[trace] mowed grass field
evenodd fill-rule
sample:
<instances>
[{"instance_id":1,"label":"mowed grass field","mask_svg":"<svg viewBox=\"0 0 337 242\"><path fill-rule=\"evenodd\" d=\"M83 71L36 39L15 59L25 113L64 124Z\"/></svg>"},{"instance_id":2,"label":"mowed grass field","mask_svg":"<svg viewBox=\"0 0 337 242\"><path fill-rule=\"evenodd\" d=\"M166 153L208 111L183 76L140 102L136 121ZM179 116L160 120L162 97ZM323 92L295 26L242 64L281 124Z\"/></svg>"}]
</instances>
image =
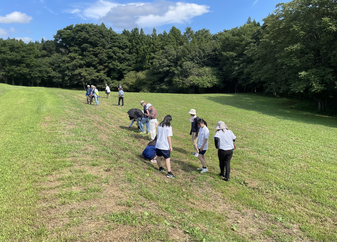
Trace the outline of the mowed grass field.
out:
<instances>
[{"instance_id":1,"label":"mowed grass field","mask_svg":"<svg viewBox=\"0 0 337 242\"><path fill-rule=\"evenodd\" d=\"M247 94L208 94L202 95L131 93L125 93L125 107L117 107L117 93L112 93L112 99L100 98L100 106L86 104L85 92L50 88L19 87L0 84L0 241L337 241L337 118L291 109L298 101ZM135 125L129 130L130 121L126 113L130 108L141 108L140 100L151 102L158 112L160 122L167 113L172 116L173 135L172 170L177 179L166 179L165 174L157 172L157 166L142 158L141 153L150 140L149 136L139 135ZM232 159L230 183L220 180L217 153L211 138L206 156L209 173L200 174L195 169L201 165L197 158L191 155L192 150L188 110L195 108L199 116L207 121L212 136L217 121L223 120L237 137L236 144L237 148Z\"/></svg>"}]
</instances>

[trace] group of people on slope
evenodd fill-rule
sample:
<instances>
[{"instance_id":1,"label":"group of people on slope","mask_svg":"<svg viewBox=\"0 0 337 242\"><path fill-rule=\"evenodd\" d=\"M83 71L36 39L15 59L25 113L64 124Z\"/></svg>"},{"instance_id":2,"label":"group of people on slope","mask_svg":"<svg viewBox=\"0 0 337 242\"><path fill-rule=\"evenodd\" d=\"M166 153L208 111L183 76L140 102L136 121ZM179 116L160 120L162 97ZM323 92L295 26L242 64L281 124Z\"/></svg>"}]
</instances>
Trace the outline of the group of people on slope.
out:
<instances>
[{"instance_id":1,"label":"group of people on slope","mask_svg":"<svg viewBox=\"0 0 337 242\"><path fill-rule=\"evenodd\" d=\"M95 99L96 105L99 105L99 101L98 100L99 96L98 89L93 85L87 85L86 95L87 99L87 104L92 104L93 99Z\"/></svg>"},{"instance_id":2,"label":"group of people on slope","mask_svg":"<svg viewBox=\"0 0 337 242\"><path fill-rule=\"evenodd\" d=\"M166 166L168 172L166 176L169 178L175 178L171 170L170 155L173 150L171 137L173 136L171 124L172 117L168 114L161 123L157 127L157 136L149 142L142 154L145 158L150 159L152 163L157 163L161 173L167 171L163 168L161 162L163 156L165 160ZM224 181L229 181L230 173L230 162L233 155L233 151L235 148L235 141L236 137L223 121L219 121L215 127L216 131L215 135L213 137L215 141L215 145L218 150L218 154L220 171L219 175L222 176ZM196 156L200 160L202 167L196 168L202 173L209 172L206 164L206 158L205 154L208 149L209 134L209 130L207 126L207 122L196 115L196 110L191 109L189 113L191 116L190 120L191 124L191 128L190 135L192 135L192 142L194 149L192 155Z\"/></svg>"},{"instance_id":3,"label":"group of people on slope","mask_svg":"<svg viewBox=\"0 0 337 242\"><path fill-rule=\"evenodd\" d=\"M157 110L153 107L151 103L146 103L143 99L140 103L143 108L143 112L142 117L140 117L132 119L131 123L129 126L130 129L134 123L135 122L137 122L137 125L140 131L140 134L146 134L151 136L151 141L155 139L156 135L156 128L158 123L157 118ZM145 130L145 126L146 128L146 133Z\"/></svg>"},{"instance_id":4,"label":"group of people on slope","mask_svg":"<svg viewBox=\"0 0 337 242\"><path fill-rule=\"evenodd\" d=\"M235 148L235 141L236 137L231 130L230 131L223 121L219 121L215 127L216 131L215 135L213 137L215 141L215 145L218 150L218 154L220 171L219 175L223 177L225 181L229 181L230 171L230 162L233 155L233 151ZM206 165L206 159L205 154L208 148L209 133L209 129L207 127L207 123L204 119L200 119L197 115L195 109L191 109L189 112L190 116L191 128L190 135L192 135L192 142L194 149L192 155L196 156L201 161L202 167L196 169L201 171L201 173L208 172Z\"/></svg>"},{"instance_id":5,"label":"group of people on slope","mask_svg":"<svg viewBox=\"0 0 337 242\"><path fill-rule=\"evenodd\" d=\"M98 97L99 99L100 97L98 93L98 89L93 85L87 85L86 95L87 99L87 104L92 104L93 99L95 99L96 105L99 105ZM120 101L122 101L122 106L124 106L124 93L122 85L119 82L118 89L118 106L120 106ZM111 98L110 93L110 88L107 83L106 85L105 83L105 92L107 95L107 97L105 98L109 99Z\"/></svg>"}]
</instances>

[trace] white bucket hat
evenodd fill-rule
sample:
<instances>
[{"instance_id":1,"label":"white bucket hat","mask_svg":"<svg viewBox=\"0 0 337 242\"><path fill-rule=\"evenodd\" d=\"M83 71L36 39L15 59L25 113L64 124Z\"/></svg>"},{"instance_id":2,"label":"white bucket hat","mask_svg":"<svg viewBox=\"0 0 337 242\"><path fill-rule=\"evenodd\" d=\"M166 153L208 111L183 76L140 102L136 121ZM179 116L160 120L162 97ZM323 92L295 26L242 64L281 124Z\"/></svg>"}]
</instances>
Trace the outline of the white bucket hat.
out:
<instances>
[{"instance_id":1,"label":"white bucket hat","mask_svg":"<svg viewBox=\"0 0 337 242\"><path fill-rule=\"evenodd\" d=\"M196 115L196 110L195 109L191 109L189 112L189 114L194 115Z\"/></svg>"},{"instance_id":2,"label":"white bucket hat","mask_svg":"<svg viewBox=\"0 0 337 242\"><path fill-rule=\"evenodd\" d=\"M215 129L228 129L227 125L222 121L219 121L217 124L217 126L215 126Z\"/></svg>"},{"instance_id":3,"label":"white bucket hat","mask_svg":"<svg viewBox=\"0 0 337 242\"><path fill-rule=\"evenodd\" d=\"M143 100L140 102L141 105L146 102Z\"/></svg>"}]
</instances>

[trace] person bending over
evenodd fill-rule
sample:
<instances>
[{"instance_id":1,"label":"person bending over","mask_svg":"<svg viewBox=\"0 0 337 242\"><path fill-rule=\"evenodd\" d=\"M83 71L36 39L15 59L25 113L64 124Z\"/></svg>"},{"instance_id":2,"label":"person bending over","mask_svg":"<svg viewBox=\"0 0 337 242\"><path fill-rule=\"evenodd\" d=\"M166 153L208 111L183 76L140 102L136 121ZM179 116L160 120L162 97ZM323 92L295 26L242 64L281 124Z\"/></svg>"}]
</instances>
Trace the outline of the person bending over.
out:
<instances>
[{"instance_id":1,"label":"person bending over","mask_svg":"<svg viewBox=\"0 0 337 242\"><path fill-rule=\"evenodd\" d=\"M156 158L157 158L155 144L156 146L157 137L157 135L154 140L150 141L145 149L142 153L142 154L145 159L149 159L152 163L157 163Z\"/></svg>"}]
</instances>

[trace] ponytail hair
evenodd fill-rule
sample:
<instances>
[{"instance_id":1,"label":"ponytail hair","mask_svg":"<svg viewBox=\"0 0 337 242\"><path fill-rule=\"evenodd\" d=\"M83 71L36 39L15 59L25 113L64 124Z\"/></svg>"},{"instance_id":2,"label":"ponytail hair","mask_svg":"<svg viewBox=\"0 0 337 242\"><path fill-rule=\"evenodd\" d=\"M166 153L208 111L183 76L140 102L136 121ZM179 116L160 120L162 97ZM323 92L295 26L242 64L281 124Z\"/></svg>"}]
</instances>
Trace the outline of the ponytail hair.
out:
<instances>
[{"instance_id":1,"label":"ponytail hair","mask_svg":"<svg viewBox=\"0 0 337 242\"><path fill-rule=\"evenodd\" d=\"M172 119L171 115L166 115L163 120L159 125L159 126L164 127L166 126L169 127L171 126L170 122L171 124Z\"/></svg>"},{"instance_id":2,"label":"ponytail hair","mask_svg":"<svg viewBox=\"0 0 337 242\"><path fill-rule=\"evenodd\" d=\"M201 125L199 124L204 123L207 128L207 122L203 119L199 119L198 124Z\"/></svg>"}]
</instances>

